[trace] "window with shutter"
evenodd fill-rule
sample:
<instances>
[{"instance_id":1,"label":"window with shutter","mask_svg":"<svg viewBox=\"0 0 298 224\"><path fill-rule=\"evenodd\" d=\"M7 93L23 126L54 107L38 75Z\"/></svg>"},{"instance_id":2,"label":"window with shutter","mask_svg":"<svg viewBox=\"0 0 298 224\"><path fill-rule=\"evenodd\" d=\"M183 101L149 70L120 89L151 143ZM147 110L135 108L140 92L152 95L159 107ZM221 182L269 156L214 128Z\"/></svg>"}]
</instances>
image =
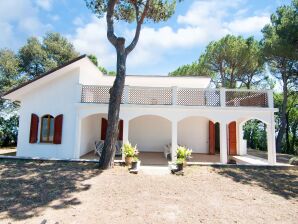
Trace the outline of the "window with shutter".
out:
<instances>
[{"instance_id":1,"label":"window with shutter","mask_svg":"<svg viewBox=\"0 0 298 224\"><path fill-rule=\"evenodd\" d=\"M211 121L209 121L209 154L214 155L215 153L215 124Z\"/></svg>"},{"instance_id":2,"label":"window with shutter","mask_svg":"<svg viewBox=\"0 0 298 224\"><path fill-rule=\"evenodd\" d=\"M42 115L41 122L40 138L40 142L45 143L53 143L54 135L54 117L48 114L43 116Z\"/></svg>"},{"instance_id":3,"label":"window with shutter","mask_svg":"<svg viewBox=\"0 0 298 224\"><path fill-rule=\"evenodd\" d=\"M30 130L29 143L36 143L38 139L38 129L39 117L35 114L31 114L31 121Z\"/></svg>"},{"instance_id":4,"label":"window with shutter","mask_svg":"<svg viewBox=\"0 0 298 224\"><path fill-rule=\"evenodd\" d=\"M62 140L62 131L63 119L63 115L61 114L57 116L56 116L54 120L54 136L53 143L56 144L61 144Z\"/></svg>"}]
</instances>

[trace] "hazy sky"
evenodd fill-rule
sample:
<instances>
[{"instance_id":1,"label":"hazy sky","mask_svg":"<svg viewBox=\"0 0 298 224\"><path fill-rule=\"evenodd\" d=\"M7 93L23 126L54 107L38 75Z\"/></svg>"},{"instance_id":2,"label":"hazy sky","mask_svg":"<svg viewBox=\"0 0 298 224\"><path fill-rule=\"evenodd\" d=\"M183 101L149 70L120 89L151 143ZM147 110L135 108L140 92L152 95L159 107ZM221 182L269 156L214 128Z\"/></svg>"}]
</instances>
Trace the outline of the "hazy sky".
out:
<instances>
[{"instance_id":1,"label":"hazy sky","mask_svg":"<svg viewBox=\"0 0 298 224\"><path fill-rule=\"evenodd\" d=\"M262 37L261 30L264 25L270 22L270 16L279 5L290 4L290 0L184 0L182 4L178 4L176 13L169 21L158 24L148 23L144 24L139 43L136 48L129 56L127 63L127 73L143 75L164 75L181 65L190 63L197 59L210 41L219 39L227 34L242 35L246 37L254 35L258 40ZM115 70L115 51L106 39L106 28L105 19L98 19L86 8L84 0L0 0L0 48L8 48L16 50L25 43L26 39L31 36L41 37L48 31L56 31L67 37L81 54L95 54L98 58L101 65L111 70ZM125 36L128 43L134 34L134 24L116 23L116 33Z\"/></svg>"}]
</instances>

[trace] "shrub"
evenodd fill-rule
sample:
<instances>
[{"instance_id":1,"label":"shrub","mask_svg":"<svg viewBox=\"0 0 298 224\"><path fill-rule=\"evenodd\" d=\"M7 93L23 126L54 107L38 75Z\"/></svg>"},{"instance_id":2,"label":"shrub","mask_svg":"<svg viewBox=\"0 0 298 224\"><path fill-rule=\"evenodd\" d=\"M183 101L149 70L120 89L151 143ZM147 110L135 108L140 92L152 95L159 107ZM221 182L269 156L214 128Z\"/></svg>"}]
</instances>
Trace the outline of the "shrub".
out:
<instances>
[{"instance_id":1,"label":"shrub","mask_svg":"<svg viewBox=\"0 0 298 224\"><path fill-rule=\"evenodd\" d=\"M135 144L134 148L131 144L132 143L127 142L129 143L125 143L122 148L123 152L126 158L127 157L137 157L138 153L137 147Z\"/></svg>"},{"instance_id":2,"label":"shrub","mask_svg":"<svg viewBox=\"0 0 298 224\"><path fill-rule=\"evenodd\" d=\"M191 156L192 150L185 148L187 147L179 146L176 151L177 155L177 159L182 159L186 160L190 158Z\"/></svg>"},{"instance_id":3,"label":"shrub","mask_svg":"<svg viewBox=\"0 0 298 224\"><path fill-rule=\"evenodd\" d=\"M177 166L179 164L184 164L185 160L186 159L181 158L177 158L176 162Z\"/></svg>"}]
</instances>

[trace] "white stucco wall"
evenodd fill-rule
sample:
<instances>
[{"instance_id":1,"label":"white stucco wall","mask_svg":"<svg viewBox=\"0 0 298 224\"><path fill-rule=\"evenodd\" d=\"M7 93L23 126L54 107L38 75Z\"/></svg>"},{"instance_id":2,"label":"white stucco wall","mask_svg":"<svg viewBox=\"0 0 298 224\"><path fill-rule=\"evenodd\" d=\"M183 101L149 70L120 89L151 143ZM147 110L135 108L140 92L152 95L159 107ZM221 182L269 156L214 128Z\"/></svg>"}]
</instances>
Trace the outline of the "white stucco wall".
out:
<instances>
[{"instance_id":1,"label":"white stucco wall","mask_svg":"<svg viewBox=\"0 0 298 224\"><path fill-rule=\"evenodd\" d=\"M178 123L178 144L181 145L185 146L193 150L194 153L208 153L209 151L209 120L203 117L192 117L184 119Z\"/></svg>"},{"instance_id":2,"label":"white stucco wall","mask_svg":"<svg viewBox=\"0 0 298 224\"><path fill-rule=\"evenodd\" d=\"M43 157L48 158L74 158L75 130L75 103L79 102L76 86L78 85L79 77L79 69L75 69L60 76L59 81L53 80L40 85L36 90L28 93L22 97L20 113L20 117L17 152L17 156ZM50 114L54 117L62 113L63 115L62 144L57 145L45 143L40 143L40 130L41 122L39 122L38 143L30 144L29 139L31 116L32 113L38 114L39 118L46 114Z\"/></svg>"},{"instance_id":3,"label":"white stucco wall","mask_svg":"<svg viewBox=\"0 0 298 224\"><path fill-rule=\"evenodd\" d=\"M163 147L167 144L171 143L171 125L170 121L169 121L164 118L156 116L146 115L148 116L144 116L138 117L134 119L129 122L129 140L133 145L137 144L139 151L144 152L163 152Z\"/></svg>"},{"instance_id":4,"label":"white stucco wall","mask_svg":"<svg viewBox=\"0 0 298 224\"><path fill-rule=\"evenodd\" d=\"M82 119L81 128L80 155L81 156L93 150L94 150L94 143L95 141L100 139L101 131L101 116L97 114L95 114Z\"/></svg>"}]
</instances>

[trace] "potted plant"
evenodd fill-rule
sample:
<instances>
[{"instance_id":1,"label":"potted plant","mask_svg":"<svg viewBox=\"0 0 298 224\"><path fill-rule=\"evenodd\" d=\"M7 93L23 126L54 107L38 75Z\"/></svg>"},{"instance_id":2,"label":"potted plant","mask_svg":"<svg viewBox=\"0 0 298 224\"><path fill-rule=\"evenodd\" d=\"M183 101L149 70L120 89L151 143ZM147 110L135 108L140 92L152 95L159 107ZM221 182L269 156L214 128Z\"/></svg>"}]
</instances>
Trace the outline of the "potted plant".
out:
<instances>
[{"instance_id":1,"label":"potted plant","mask_svg":"<svg viewBox=\"0 0 298 224\"><path fill-rule=\"evenodd\" d=\"M177 158L176 162L177 170L178 171L179 171L183 170L184 162L185 164L185 159L181 158Z\"/></svg>"},{"instance_id":2,"label":"potted plant","mask_svg":"<svg viewBox=\"0 0 298 224\"><path fill-rule=\"evenodd\" d=\"M127 142L129 143L125 143L122 148L123 152L125 156L125 164L128 166L132 164L130 163L132 163L134 156L135 158L138 153L138 151L136 146L132 146L131 143Z\"/></svg>"},{"instance_id":3,"label":"potted plant","mask_svg":"<svg viewBox=\"0 0 298 224\"><path fill-rule=\"evenodd\" d=\"M140 166L140 162L141 162L138 158L137 156L134 156L131 163L131 170L138 170Z\"/></svg>"},{"instance_id":4,"label":"potted plant","mask_svg":"<svg viewBox=\"0 0 298 224\"><path fill-rule=\"evenodd\" d=\"M179 146L176 151L177 157L177 159L183 159L183 165L185 166L187 163L187 159L188 161L191 157L192 150L189 149L185 147L181 146Z\"/></svg>"}]
</instances>

